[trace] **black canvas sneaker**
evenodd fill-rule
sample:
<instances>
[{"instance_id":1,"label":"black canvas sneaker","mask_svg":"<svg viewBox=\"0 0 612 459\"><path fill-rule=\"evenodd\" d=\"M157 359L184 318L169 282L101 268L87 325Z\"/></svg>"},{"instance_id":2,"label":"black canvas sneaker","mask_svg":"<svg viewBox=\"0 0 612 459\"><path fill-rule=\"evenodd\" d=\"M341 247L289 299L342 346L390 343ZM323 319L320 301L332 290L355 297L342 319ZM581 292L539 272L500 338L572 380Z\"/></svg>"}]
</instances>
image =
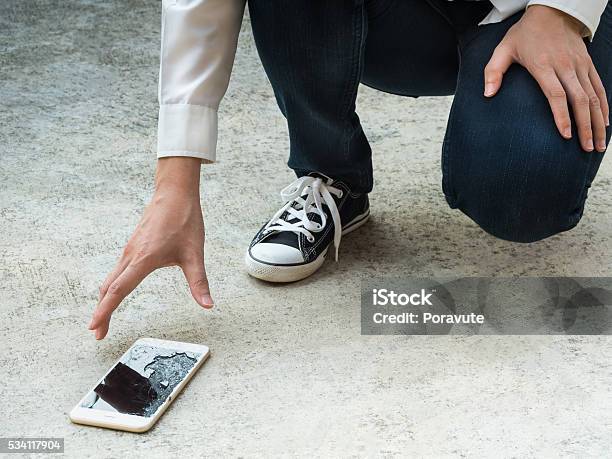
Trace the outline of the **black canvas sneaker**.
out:
<instances>
[{"instance_id":1,"label":"black canvas sneaker","mask_svg":"<svg viewBox=\"0 0 612 459\"><path fill-rule=\"evenodd\" d=\"M341 237L363 225L369 217L369 203L367 194L353 194L347 185L340 181L335 181L320 174L313 173L298 179L280 192L285 204L258 232L251 243L245 258L248 273L257 278L272 282L291 282L306 278L317 270L323 263L329 247L333 243L335 247L335 259L337 260Z\"/></svg>"}]
</instances>

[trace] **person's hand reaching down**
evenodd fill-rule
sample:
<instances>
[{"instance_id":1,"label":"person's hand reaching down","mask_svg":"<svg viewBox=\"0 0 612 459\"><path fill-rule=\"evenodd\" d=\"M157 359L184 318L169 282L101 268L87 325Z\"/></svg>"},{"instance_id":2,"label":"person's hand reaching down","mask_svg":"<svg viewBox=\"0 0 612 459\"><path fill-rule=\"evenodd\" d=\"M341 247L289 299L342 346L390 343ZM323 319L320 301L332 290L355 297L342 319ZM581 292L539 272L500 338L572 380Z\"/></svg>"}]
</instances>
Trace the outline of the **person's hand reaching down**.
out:
<instances>
[{"instance_id":1,"label":"person's hand reaching down","mask_svg":"<svg viewBox=\"0 0 612 459\"><path fill-rule=\"evenodd\" d=\"M142 218L128 242L114 270L107 276L100 289L99 300L88 328L94 331L96 339L102 339L107 335L111 316L126 296L135 289L146 276L158 268L170 266L180 266L187 280L194 299L204 308L211 308L213 304L209 289L204 263L204 225L200 202L199 190L200 160L196 158L174 157L159 159L156 178L156 190L150 203L145 210Z\"/></svg>"}]
</instances>

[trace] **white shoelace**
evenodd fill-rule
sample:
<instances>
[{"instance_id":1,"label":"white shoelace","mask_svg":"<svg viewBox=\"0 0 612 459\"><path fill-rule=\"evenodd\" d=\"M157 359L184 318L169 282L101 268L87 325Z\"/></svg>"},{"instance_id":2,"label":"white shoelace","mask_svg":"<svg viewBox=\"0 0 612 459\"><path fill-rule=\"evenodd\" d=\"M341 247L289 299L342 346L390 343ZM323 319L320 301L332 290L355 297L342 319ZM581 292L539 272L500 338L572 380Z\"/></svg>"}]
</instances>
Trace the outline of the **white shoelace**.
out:
<instances>
[{"instance_id":1,"label":"white shoelace","mask_svg":"<svg viewBox=\"0 0 612 459\"><path fill-rule=\"evenodd\" d=\"M343 197L343 191L325 183L321 178L309 176L303 176L292 183L281 191L281 197L285 204L272 218L265 227L264 233L275 231L289 231L298 235L303 233L309 242L314 242L313 233L318 233L326 227L327 221L327 215L323 208L323 204L327 205L330 211L334 225L334 232L335 260L338 261L338 251L342 235L341 218L332 194L339 198ZM321 224L308 219L308 213L314 213L320 216ZM297 221L291 223L280 218L286 212ZM299 208L293 207L294 202L298 204ZM286 219L292 219L288 215Z\"/></svg>"}]
</instances>

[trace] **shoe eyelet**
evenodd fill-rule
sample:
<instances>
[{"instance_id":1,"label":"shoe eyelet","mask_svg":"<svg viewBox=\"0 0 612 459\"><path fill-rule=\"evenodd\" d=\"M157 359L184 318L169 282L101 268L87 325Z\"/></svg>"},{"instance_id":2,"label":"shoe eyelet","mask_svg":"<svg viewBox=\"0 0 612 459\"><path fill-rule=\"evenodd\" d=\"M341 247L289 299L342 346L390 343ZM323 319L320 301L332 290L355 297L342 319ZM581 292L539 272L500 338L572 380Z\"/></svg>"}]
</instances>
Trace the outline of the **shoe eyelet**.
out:
<instances>
[{"instance_id":1,"label":"shoe eyelet","mask_svg":"<svg viewBox=\"0 0 612 459\"><path fill-rule=\"evenodd\" d=\"M307 237L308 242L313 243L315 239L314 237Z\"/></svg>"},{"instance_id":2,"label":"shoe eyelet","mask_svg":"<svg viewBox=\"0 0 612 459\"><path fill-rule=\"evenodd\" d=\"M341 189L338 197L341 198L342 198L344 194L342 190Z\"/></svg>"}]
</instances>

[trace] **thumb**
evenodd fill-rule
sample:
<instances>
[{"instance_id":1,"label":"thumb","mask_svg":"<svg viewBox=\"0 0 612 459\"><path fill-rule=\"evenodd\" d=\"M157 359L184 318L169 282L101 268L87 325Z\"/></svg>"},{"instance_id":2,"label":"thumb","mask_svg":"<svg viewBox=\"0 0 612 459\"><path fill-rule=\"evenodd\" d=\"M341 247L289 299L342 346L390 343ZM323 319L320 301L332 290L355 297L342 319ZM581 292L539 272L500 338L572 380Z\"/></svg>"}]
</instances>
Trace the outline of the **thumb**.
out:
<instances>
[{"instance_id":1,"label":"thumb","mask_svg":"<svg viewBox=\"0 0 612 459\"><path fill-rule=\"evenodd\" d=\"M496 47L490 60L484 70L484 78L485 84L484 93L485 97L492 97L498 92L503 80L503 76L514 61L511 51L509 49L508 45L502 42Z\"/></svg>"},{"instance_id":2,"label":"thumb","mask_svg":"<svg viewBox=\"0 0 612 459\"><path fill-rule=\"evenodd\" d=\"M192 295L196 302L205 308L209 309L213 307L214 303L210 293L209 286L204 265L203 256L199 256L183 263L181 267L188 283Z\"/></svg>"}]
</instances>

